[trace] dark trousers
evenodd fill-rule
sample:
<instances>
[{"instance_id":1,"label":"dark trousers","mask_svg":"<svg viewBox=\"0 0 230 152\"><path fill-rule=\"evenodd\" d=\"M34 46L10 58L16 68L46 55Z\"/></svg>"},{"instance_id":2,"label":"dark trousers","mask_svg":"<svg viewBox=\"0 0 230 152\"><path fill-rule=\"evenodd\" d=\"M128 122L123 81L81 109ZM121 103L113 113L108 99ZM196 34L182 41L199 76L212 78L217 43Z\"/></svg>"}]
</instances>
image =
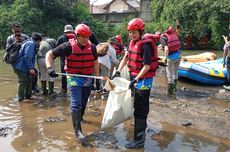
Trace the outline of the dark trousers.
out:
<instances>
[{"instance_id":1,"label":"dark trousers","mask_svg":"<svg viewBox=\"0 0 230 152\"><path fill-rule=\"evenodd\" d=\"M18 79L18 86L17 91L18 101L21 101L25 99L25 98L29 99L32 95L32 79L31 75L27 72L24 72L14 68L14 73L17 75Z\"/></svg>"},{"instance_id":2,"label":"dark trousers","mask_svg":"<svg viewBox=\"0 0 230 152\"><path fill-rule=\"evenodd\" d=\"M66 76L63 76L62 74L61 80L62 86L61 86L63 90L67 90L67 80ZM61 69L61 73L65 73L64 67L65 65L65 58L61 57L60 58L60 63Z\"/></svg>"},{"instance_id":3,"label":"dark trousers","mask_svg":"<svg viewBox=\"0 0 230 152\"><path fill-rule=\"evenodd\" d=\"M149 104L150 90L139 90L135 88L134 89L133 95L134 97L134 117L136 118L143 119L147 119L147 116L149 112Z\"/></svg>"},{"instance_id":4,"label":"dark trousers","mask_svg":"<svg viewBox=\"0 0 230 152\"><path fill-rule=\"evenodd\" d=\"M71 106L70 104L71 112L72 112L81 110L83 114L86 107L87 103L92 87L90 86L84 87L86 86L69 86L68 89L70 93L70 98Z\"/></svg>"},{"instance_id":5,"label":"dark trousers","mask_svg":"<svg viewBox=\"0 0 230 152\"><path fill-rule=\"evenodd\" d=\"M38 75L39 75L37 69L34 68L35 72L35 74L36 75L32 76L32 90L36 91L37 87Z\"/></svg>"}]
</instances>

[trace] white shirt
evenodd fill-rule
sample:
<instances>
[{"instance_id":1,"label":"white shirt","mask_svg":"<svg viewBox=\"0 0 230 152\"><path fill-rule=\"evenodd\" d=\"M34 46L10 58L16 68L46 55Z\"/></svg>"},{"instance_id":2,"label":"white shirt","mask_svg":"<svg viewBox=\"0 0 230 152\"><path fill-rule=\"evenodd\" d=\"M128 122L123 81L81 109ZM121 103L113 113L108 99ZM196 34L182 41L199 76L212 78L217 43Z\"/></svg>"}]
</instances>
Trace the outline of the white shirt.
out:
<instances>
[{"instance_id":1,"label":"white shirt","mask_svg":"<svg viewBox=\"0 0 230 152\"><path fill-rule=\"evenodd\" d=\"M119 62L119 61L116 57L116 52L114 48L109 44L109 48L107 52L107 54L110 58L110 62L114 64L118 64Z\"/></svg>"},{"instance_id":2,"label":"white shirt","mask_svg":"<svg viewBox=\"0 0 230 152\"><path fill-rule=\"evenodd\" d=\"M114 64L118 64L119 62L119 61L116 57L116 52L114 48L109 44L109 48L107 52L107 55L100 57L99 55L98 58L99 63L100 63L105 66L109 69L111 68L111 64L113 63Z\"/></svg>"},{"instance_id":3,"label":"white shirt","mask_svg":"<svg viewBox=\"0 0 230 152\"><path fill-rule=\"evenodd\" d=\"M99 63L105 66L109 69L111 68L111 66L110 57L107 55L103 56L98 56L98 59Z\"/></svg>"}]
</instances>

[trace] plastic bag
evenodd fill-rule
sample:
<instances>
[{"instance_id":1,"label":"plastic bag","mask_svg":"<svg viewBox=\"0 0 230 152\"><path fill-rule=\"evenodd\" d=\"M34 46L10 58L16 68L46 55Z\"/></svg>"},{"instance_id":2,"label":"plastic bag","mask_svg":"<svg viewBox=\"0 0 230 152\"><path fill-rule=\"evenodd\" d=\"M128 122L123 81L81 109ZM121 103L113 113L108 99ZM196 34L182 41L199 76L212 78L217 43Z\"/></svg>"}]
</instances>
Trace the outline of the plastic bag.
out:
<instances>
[{"instance_id":1,"label":"plastic bag","mask_svg":"<svg viewBox=\"0 0 230 152\"><path fill-rule=\"evenodd\" d=\"M115 126L122 123L127 120L128 120L133 117L133 112L134 108L133 107L133 103L131 95L131 90L127 88L130 82L130 81L127 80L123 78L117 78L119 77L112 79L112 83L116 85L115 89L110 91L109 95L105 109L103 117L102 122L101 128L106 128Z\"/></svg>"},{"instance_id":2,"label":"plastic bag","mask_svg":"<svg viewBox=\"0 0 230 152\"><path fill-rule=\"evenodd\" d=\"M126 63L121 72L121 77L127 79L125 80L130 80L130 75L127 64Z\"/></svg>"}]
</instances>

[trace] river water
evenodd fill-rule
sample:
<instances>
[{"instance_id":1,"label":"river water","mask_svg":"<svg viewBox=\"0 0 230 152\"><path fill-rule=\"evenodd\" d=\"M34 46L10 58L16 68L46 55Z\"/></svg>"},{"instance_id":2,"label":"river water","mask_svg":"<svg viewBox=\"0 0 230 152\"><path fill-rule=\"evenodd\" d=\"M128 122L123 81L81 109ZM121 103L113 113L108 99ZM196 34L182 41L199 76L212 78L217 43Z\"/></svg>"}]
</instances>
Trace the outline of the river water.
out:
<instances>
[{"instance_id":1,"label":"river water","mask_svg":"<svg viewBox=\"0 0 230 152\"><path fill-rule=\"evenodd\" d=\"M148 121L148 125L145 145L145 149L133 150L128 150L124 148L126 143L132 138L133 129L132 120L126 122L111 129L105 130L100 130L100 125L106 101L98 98L90 100L87 107L86 113L84 118L86 121L83 125L83 130L85 134L89 135L89 139L91 143L91 147L83 147L77 143L75 137L70 116L69 104L69 100L63 97L43 98L40 100L33 103L19 103L14 100L16 94L17 84L17 80L15 75L12 70L11 66L1 62L0 64L0 152L72 152L76 151L83 152L108 152L112 151L133 152L145 151L146 152L194 152L230 152L230 146L225 143L230 143L229 140L211 136L202 136L199 130L188 130L185 128L171 125L167 123L161 122ZM58 78L55 85L55 89L59 91L60 89L60 78ZM185 87L193 87L195 86L183 82L179 82L179 85L188 85ZM159 81L165 81L165 76L162 76ZM194 54L194 52L184 52L185 55L190 54ZM218 56L221 56L221 52L217 52ZM0 61L1 61L3 54L1 54ZM221 141L226 140L226 142Z\"/></svg>"}]
</instances>

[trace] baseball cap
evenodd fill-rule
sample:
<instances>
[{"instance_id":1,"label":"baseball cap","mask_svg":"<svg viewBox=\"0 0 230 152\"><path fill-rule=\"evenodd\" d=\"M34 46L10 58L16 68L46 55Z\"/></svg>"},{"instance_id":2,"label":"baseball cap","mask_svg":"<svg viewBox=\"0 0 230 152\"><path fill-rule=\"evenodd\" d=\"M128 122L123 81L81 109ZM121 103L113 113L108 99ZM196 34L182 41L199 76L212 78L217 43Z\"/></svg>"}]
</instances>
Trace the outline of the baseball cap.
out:
<instances>
[{"instance_id":1,"label":"baseball cap","mask_svg":"<svg viewBox=\"0 0 230 152\"><path fill-rule=\"evenodd\" d=\"M64 33L69 32L74 32L72 25L66 25L64 28Z\"/></svg>"}]
</instances>

